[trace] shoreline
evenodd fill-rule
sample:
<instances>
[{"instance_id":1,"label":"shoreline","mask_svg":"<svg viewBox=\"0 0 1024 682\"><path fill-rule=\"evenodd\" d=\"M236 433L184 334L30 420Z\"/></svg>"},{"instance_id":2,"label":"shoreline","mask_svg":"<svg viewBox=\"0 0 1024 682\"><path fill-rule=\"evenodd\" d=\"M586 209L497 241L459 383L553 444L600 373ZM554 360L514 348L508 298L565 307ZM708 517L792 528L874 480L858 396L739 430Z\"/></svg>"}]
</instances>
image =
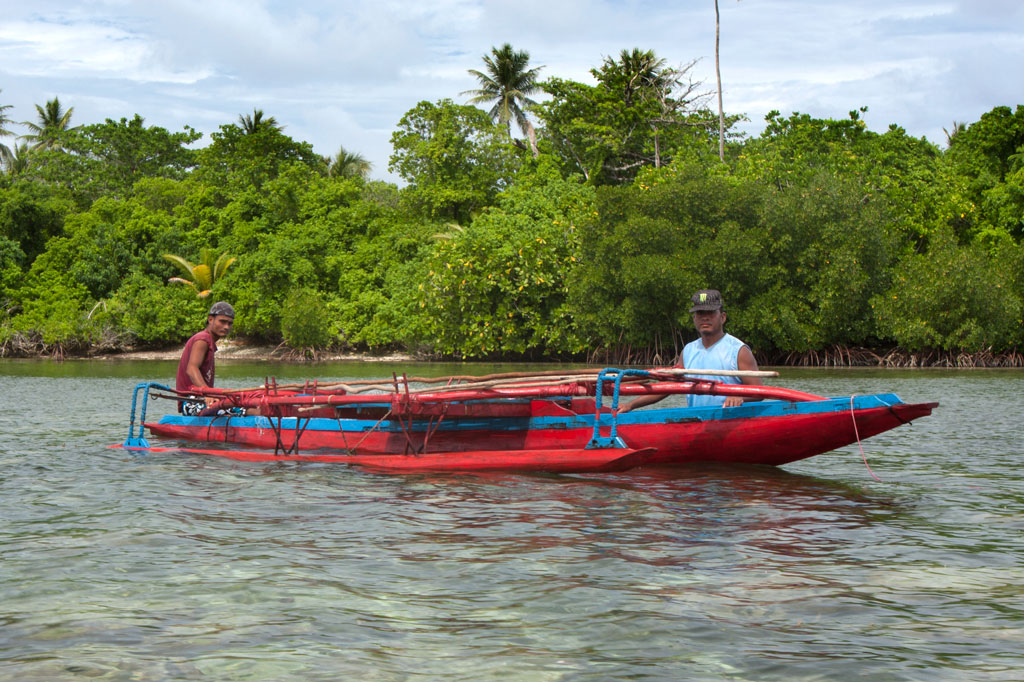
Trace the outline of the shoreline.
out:
<instances>
[{"instance_id":1,"label":"shoreline","mask_svg":"<svg viewBox=\"0 0 1024 682\"><path fill-rule=\"evenodd\" d=\"M216 354L217 361L272 361L300 364L313 361L298 360L281 353L276 346L250 344L236 339L228 339L220 342ZM175 361L180 359L184 344L166 349L103 353L93 355L67 356L66 360L98 360L107 361L130 360ZM315 362L351 361L370 362L411 362L416 360L411 354L395 353L383 355L366 355L355 353L318 353Z\"/></svg>"},{"instance_id":2,"label":"shoreline","mask_svg":"<svg viewBox=\"0 0 1024 682\"><path fill-rule=\"evenodd\" d=\"M838 348L826 351L813 351L801 354L778 354L759 356L755 352L759 365L767 367L815 368L953 369L1024 369L1024 354L1015 349L1006 353L979 352L974 354L938 351L911 353L897 349ZM394 352L381 355L355 352L318 352L310 359L278 346L252 343L242 339L233 338L221 341L217 353L218 362L271 362L300 365L330 362L401 363L458 362L481 363L524 362L532 364L563 364L567 362L592 366L650 367L652 363L639 361L641 357L622 359L592 357L573 361L561 359L537 360L501 360L430 358L410 353ZM131 361L159 361L178 362L184 347L184 343L169 348L125 351L117 350L77 353L66 352L6 355L0 354L0 360L98 361L102 362Z\"/></svg>"}]
</instances>

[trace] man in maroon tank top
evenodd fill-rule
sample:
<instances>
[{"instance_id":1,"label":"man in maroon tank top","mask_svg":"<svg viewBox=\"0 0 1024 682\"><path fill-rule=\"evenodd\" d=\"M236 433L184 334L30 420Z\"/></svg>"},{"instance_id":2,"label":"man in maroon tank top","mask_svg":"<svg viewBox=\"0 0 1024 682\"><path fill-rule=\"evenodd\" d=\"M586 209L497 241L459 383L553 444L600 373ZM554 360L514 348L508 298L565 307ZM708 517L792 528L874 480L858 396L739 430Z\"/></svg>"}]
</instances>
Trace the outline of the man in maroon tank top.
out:
<instances>
[{"instance_id":1,"label":"man in maroon tank top","mask_svg":"<svg viewBox=\"0 0 1024 682\"><path fill-rule=\"evenodd\" d=\"M192 336L185 345L178 367L176 379L176 390L188 394L196 388L214 387L215 365L214 355L217 349L217 341L225 338L232 328L235 315L234 309L229 303L222 301L214 304L209 311L206 328ZM199 415L203 410L217 402L217 398L209 397L203 398L193 393L192 400L184 400L179 402L179 412L189 416Z\"/></svg>"}]
</instances>

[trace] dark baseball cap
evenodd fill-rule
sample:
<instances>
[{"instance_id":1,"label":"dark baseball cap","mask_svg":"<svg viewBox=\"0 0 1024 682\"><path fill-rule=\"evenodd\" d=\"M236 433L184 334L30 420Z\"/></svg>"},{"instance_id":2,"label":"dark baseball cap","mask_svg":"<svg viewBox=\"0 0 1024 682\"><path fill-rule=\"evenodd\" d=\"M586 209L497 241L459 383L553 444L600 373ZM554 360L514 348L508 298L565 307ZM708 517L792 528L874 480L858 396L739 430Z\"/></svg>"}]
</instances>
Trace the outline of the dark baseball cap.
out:
<instances>
[{"instance_id":1,"label":"dark baseball cap","mask_svg":"<svg viewBox=\"0 0 1024 682\"><path fill-rule=\"evenodd\" d=\"M220 301L213 304L208 314L210 316L225 316L233 319L235 316L235 312L231 304L224 301Z\"/></svg>"},{"instance_id":2,"label":"dark baseball cap","mask_svg":"<svg viewBox=\"0 0 1024 682\"><path fill-rule=\"evenodd\" d=\"M692 299L693 306L689 309L691 313L702 311L713 311L723 309L723 304L721 295L718 290L710 289L703 289L693 294Z\"/></svg>"}]
</instances>

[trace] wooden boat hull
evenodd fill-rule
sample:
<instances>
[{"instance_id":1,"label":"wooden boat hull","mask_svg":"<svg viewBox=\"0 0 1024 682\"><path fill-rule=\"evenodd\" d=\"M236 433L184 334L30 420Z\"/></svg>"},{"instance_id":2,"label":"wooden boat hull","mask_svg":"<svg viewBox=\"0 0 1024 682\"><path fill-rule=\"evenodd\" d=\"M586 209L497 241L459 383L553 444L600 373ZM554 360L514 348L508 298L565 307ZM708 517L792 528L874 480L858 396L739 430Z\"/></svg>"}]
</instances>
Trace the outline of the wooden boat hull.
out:
<instances>
[{"instance_id":1,"label":"wooden boat hull","mask_svg":"<svg viewBox=\"0 0 1024 682\"><path fill-rule=\"evenodd\" d=\"M302 462L344 464L374 471L393 473L436 472L486 472L490 471L564 473L599 473L624 471L646 464L655 452L653 448L635 449L612 448L505 451L477 451L430 453L413 455L341 453L319 453L276 454L267 450L258 451L227 449L151 447L126 449L143 449L149 452L172 452L211 455L239 461L254 462Z\"/></svg>"},{"instance_id":2,"label":"wooden boat hull","mask_svg":"<svg viewBox=\"0 0 1024 682\"><path fill-rule=\"evenodd\" d=\"M338 412L344 417L189 417L170 415L146 426L153 435L172 439L235 444L277 452L277 457L326 450L363 457L419 457L436 455L426 469L468 470L511 469L561 471L598 470L602 462L588 463L582 455L593 437L595 414L582 412L569 401L538 400L510 401L495 404L494 409L445 419L444 415L416 418L381 419L370 405L363 416L353 409ZM905 404L894 394L873 395L794 402L775 400L747 403L738 407L644 409L616 416L601 413L601 435L608 435L613 424L625 448L617 450L621 457L640 450L644 454L622 462L637 465L667 465L709 462L780 465L814 456L868 438L931 413L938 403ZM576 463L556 465L558 451L575 452ZM390 460L392 469L400 469L399 459ZM352 460L335 454L331 461ZM375 466L370 460L352 463Z\"/></svg>"}]
</instances>

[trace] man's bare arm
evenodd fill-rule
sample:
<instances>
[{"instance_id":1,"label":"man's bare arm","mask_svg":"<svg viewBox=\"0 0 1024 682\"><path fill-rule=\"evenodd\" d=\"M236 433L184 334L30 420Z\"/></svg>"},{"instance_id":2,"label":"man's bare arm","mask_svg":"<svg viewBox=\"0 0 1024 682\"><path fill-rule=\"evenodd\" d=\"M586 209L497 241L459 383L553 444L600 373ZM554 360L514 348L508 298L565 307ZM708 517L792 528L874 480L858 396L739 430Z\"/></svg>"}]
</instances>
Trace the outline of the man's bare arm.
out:
<instances>
[{"instance_id":1,"label":"man's bare arm","mask_svg":"<svg viewBox=\"0 0 1024 682\"><path fill-rule=\"evenodd\" d=\"M742 346L739 351L737 357L737 365L738 369L746 371L758 371L758 365L750 349L746 346ZM741 405L747 400L760 400L760 398L745 399L739 396L731 396L726 398L723 407L732 407ZM746 385L762 385L764 381L759 377L755 377L745 376L741 378L741 382Z\"/></svg>"},{"instance_id":2,"label":"man's bare arm","mask_svg":"<svg viewBox=\"0 0 1024 682\"><path fill-rule=\"evenodd\" d=\"M205 340L197 339L194 343L191 349L186 372L193 385L205 388L209 388L201 371L201 367L207 354L209 346ZM213 404L217 400L211 397L206 397L204 401L208 406Z\"/></svg>"}]
</instances>

